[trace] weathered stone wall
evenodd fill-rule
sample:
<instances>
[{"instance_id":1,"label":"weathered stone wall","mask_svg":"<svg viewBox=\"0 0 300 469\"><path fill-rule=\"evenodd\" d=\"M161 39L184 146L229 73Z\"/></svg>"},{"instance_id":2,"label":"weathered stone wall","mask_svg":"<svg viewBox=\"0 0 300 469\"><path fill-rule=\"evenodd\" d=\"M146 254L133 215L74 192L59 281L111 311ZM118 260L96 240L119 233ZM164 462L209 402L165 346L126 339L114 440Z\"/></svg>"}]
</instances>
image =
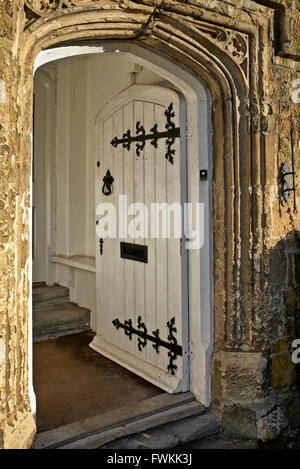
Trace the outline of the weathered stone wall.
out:
<instances>
[{"instance_id":1,"label":"weathered stone wall","mask_svg":"<svg viewBox=\"0 0 300 469\"><path fill-rule=\"evenodd\" d=\"M17 101L18 72L19 68L15 41L16 37L17 19L13 1L0 1L0 163L1 167L0 178L0 215L1 219L0 228L0 289L1 293L0 304L0 447L7 448L24 448L30 446L35 432L35 425L30 410L28 394L28 309L29 287L28 268L29 264L28 223L30 161L26 161L24 151L20 151L20 145L18 123L19 105Z\"/></svg>"},{"instance_id":2,"label":"weathered stone wall","mask_svg":"<svg viewBox=\"0 0 300 469\"><path fill-rule=\"evenodd\" d=\"M260 267L264 269L265 278L260 286L266 295L261 302L261 310L258 345L254 354L217 352L215 356L213 373L214 389L214 398L221 410L222 429L225 436L233 438L261 439L263 447L300 447L300 420L299 365L294 364L291 358L294 349L291 343L300 337L300 220L299 216L300 190L299 184L300 164L300 122L299 81L300 68L299 63L299 36L300 2L277 2L259 1L259 3L275 7L275 27L269 38L276 54L272 54L272 66L268 71L264 71L262 75L269 97L267 105L270 109L263 123L262 133L265 137L263 178L264 182L263 190L265 227L264 232L264 250ZM279 197L281 179L280 166L287 162L292 172L292 150L294 154L296 179L296 211L294 204L293 192L289 192L289 200L285 201ZM289 183L293 183L291 175Z\"/></svg>"},{"instance_id":3,"label":"weathered stone wall","mask_svg":"<svg viewBox=\"0 0 300 469\"><path fill-rule=\"evenodd\" d=\"M300 167L299 148L300 132L299 121L300 105L291 100L294 79L300 79L299 29L300 1L202 0L136 0L102 1L74 0L52 2L0 0L0 148L1 170L0 203L1 268L0 365L0 447L22 448L30 446L35 430L29 406L28 389L29 205L33 79L32 75L34 59L39 51L65 41L84 39L121 39L133 40L167 55L188 68L207 84L213 100L214 150L214 210L215 348L213 360L212 385L213 403L220 408L223 434L233 438L258 439L282 444L283 438L291 443L297 438L297 429L300 425L297 395L297 367L291 362L291 342L300 337L299 322L299 255ZM298 212L294 212L293 197L281 205L278 195L280 165L287 161L291 168L291 128L293 128Z\"/></svg>"}]
</instances>

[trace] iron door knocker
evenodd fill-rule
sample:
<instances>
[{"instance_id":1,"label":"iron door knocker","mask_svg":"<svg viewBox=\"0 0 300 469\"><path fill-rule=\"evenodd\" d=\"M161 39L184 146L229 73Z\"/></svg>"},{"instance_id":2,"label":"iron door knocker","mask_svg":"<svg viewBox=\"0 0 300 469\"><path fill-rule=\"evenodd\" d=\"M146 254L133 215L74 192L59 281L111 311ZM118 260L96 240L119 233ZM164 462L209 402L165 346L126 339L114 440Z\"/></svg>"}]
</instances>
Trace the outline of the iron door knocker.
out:
<instances>
[{"instance_id":1,"label":"iron door knocker","mask_svg":"<svg viewBox=\"0 0 300 469\"><path fill-rule=\"evenodd\" d=\"M114 179L110 172L110 170L107 170L107 172L103 180L104 183L102 189L102 193L106 196L107 196L111 195L112 191L112 185L114 181Z\"/></svg>"}]
</instances>

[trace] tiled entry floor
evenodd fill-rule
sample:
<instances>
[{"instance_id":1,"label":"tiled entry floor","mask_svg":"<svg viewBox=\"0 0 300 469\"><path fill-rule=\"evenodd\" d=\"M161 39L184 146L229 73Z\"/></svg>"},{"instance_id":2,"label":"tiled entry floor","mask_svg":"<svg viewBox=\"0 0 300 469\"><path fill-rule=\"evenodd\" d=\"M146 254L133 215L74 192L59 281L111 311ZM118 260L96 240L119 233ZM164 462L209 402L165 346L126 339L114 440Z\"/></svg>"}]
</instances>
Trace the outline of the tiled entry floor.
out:
<instances>
[{"instance_id":1,"label":"tiled entry floor","mask_svg":"<svg viewBox=\"0 0 300 469\"><path fill-rule=\"evenodd\" d=\"M88 345L92 341L94 334L88 331L34 344L34 385L37 401L37 422L38 432L44 431L104 413L163 393L165 392L159 389L92 350Z\"/></svg>"}]
</instances>

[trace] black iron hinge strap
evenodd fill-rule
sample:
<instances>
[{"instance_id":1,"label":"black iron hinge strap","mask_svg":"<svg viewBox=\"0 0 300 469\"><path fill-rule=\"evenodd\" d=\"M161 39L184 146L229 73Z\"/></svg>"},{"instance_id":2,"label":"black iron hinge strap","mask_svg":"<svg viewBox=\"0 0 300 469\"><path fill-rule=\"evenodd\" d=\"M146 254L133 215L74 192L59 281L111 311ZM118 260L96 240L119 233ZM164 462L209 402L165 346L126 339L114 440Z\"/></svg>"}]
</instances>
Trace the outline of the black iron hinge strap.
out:
<instances>
[{"instance_id":1,"label":"black iron hinge strap","mask_svg":"<svg viewBox=\"0 0 300 469\"><path fill-rule=\"evenodd\" d=\"M145 332L134 328L132 325L132 321L124 321L128 324L124 324L119 321L119 319L115 319L112 324L118 329L120 328L126 330L131 341L132 339L132 334L136 335L142 338L150 341L155 343L154 349L157 349L157 347L161 346L167 349L175 352L176 350L177 355L182 356L182 346L168 342L167 342L156 336L152 336ZM153 331L153 335L154 334L160 331Z\"/></svg>"},{"instance_id":2,"label":"black iron hinge strap","mask_svg":"<svg viewBox=\"0 0 300 469\"><path fill-rule=\"evenodd\" d=\"M113 325L118 329L122 328L131 341L133 335L138 336L138 348L140 352L147 344L148 340L154 343L153 347L159 354L159 347L165 348L169 350L168 355L170 360L169 361L168 369L174 376L177 367L174 363L178 356L182 356L182 346L178 345L177 340L173 333L177 331L175 325L175 317L166 323L169 330L168 342L160 338L160 333L159 329L153 332L153 336L147 333L147 329L145 325L142 321L141 315L138 318L138 324L137 328L134 327L132 319L125 320L122 324L118 318L112 321Z\"/></svg>"},{"instance_id":3,"label":"black iron hinge strap","mask_svg":"<svg viewBox=\"0 0 300 469\"><path fill-rule=\"evenodd\" d=\"M147 134L145 128L141 124L139 120L136 124L136 136L131 135L131 130L128 129L126 133L124 133L122 138L115 137L111 142L112 146L116 147L120 144L129 151L132 143L136 142L136 153L138 157L144 149L147 140L151 140L151 144L156 148L158 147L158 140L162 139L166 139L166 143L167 149L164 157L172 164L174 164L175 149L173 147L176 138L180 138L180 127L176 127L176 126L172 119L174 119L175 115L173 108L173 103L171 103L165 112L167 122L164 131L158 131L158 125L156 122L150 130L150 134Z\"/></svg>"}]
</instances>

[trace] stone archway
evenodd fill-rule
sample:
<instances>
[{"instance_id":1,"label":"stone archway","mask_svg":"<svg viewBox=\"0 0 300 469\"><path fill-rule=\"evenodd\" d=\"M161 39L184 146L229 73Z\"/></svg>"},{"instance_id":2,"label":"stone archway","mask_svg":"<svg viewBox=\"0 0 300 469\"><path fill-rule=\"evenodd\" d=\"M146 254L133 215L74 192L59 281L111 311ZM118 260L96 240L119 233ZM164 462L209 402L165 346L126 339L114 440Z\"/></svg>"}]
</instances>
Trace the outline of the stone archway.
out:
<instances>
[{"instance_id":1,"label":"stone archway","mask_svg":"<svg viewBox=\"0 0 300 469\"><path fill-rule=\"evenodd\" d=\"M9 343L12 362L24 362L24 371L13 377L11 388L5 391L11 395L11 409L21 409L14 426L19 429L23 423L27 430L20 439L24 442L33 429L28 398L28 377L27 364L29 280L29 203L31 144L30 140L34 60L40 51L56 46L78 41L101 40L131 41L175 62L206 84L212 97L213 107L213 212L214 247L213 258L214 286L215 374L212 386L220 380L220 369L226 365L227 352L236 351L243 367L247 361L247 352L258 352L250 355L257 360L251 367L262 367L260 350L264 340L259 335L263 292L259 289L264 277L260 255L264 249L263 228L263 200L261 196L264 172L253 171L253 166L263 169L261 146L266 145L260 132L267 130L268 98L258 75L268 66L267 58L259 48L259 42L267 33L268 20L262 15L250 21L246 13L232 21L217 8L213 13L203 6L184 6L179 2L174 3L117 1L98 2L84 1L63 1L50 3L26 1L13 12L18 18L18 30L13 51L15 55L10 58L15 79L8 102L14 106L15 136L10 141L18 158L16 170L18 174L13 190L17 201L14 241L18 246L14 293L10 300L14 311L19 310L19 317L11 318L18 332ZM193 283L190 290L191 302L199 307L192 314L191 326L202 338L202 348L208 347L201 318L202 306L198 283ZM198 143L192 135L190 151L198 152ZM191 266L200 264L199 252L191 260ZM22 336L22 345L17 354L13 346ZM193 356L198 357L197 342L192 349ZM199 200L199 194L191 193L189 198ZM263 93L263 99L259 101L258 92ZM199 178L196 171L189 177ZM21 389L16 394L14 387ZM12 414L7 408L7 416Z\"/></svg>"}]
</instances>

